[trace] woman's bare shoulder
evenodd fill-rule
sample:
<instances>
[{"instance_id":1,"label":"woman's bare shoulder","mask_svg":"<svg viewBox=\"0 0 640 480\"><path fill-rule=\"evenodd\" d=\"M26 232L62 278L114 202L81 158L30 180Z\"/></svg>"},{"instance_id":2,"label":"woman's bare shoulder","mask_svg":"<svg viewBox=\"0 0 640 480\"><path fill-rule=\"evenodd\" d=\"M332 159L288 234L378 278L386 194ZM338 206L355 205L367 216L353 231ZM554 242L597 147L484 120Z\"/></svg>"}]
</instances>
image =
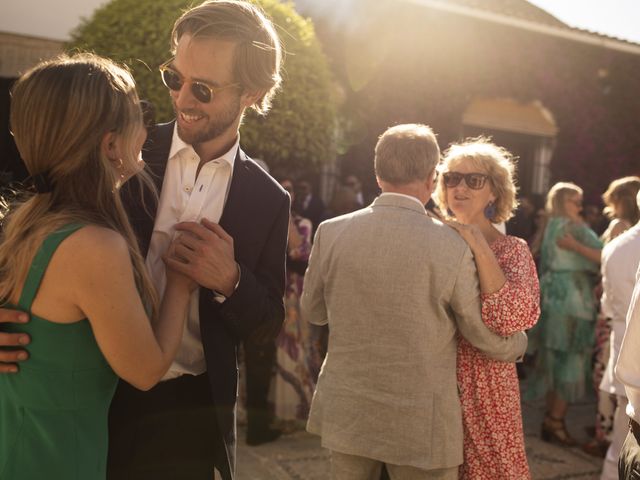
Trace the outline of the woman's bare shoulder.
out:
<instances>
[{"instance_id":1,"label":"woman's bare shoulder","mask_svg":"<svg viewBox=\"0 0 640 480\"><path fill-rule=\"evenodd\" d=\"M129 263L129 249L125 238L119 233L112 229L106 227L95 225L87 225L70 235L60 246L56 254L71 265L77 265L83 267L90 268L93 266L103 267L125 259Z\"/></svg>"},{"instance_id":2,"label":"woman's bare shoulder","mask_svg":"<svg viewBox=\"0 0 640 480\"><path fill-rule=\"evenodd\" d=\"M107 250L109 251L120 250L128 251L126 240L119 232L109 228L97 225L88 225L71 234L66 241L68 247L71 246L79 248L88 248L94 251Z\"/></svg>"},{"instance_id":3,"label":"woman's bare shoulder","mask_svg":"<svg viewBox=\"0 0 640 480\"><path fill-rule=\"evenodd\" d=\"M94 298L96 294L104 294L117 279L131 277L131 264L126 241L119 233L111 229L94 225L87 225L74 232L62 241L52 256L33 306L34 312L56 322L69 323L88 316L82 307L88 299Z\"/></svg>"}]
</instances>

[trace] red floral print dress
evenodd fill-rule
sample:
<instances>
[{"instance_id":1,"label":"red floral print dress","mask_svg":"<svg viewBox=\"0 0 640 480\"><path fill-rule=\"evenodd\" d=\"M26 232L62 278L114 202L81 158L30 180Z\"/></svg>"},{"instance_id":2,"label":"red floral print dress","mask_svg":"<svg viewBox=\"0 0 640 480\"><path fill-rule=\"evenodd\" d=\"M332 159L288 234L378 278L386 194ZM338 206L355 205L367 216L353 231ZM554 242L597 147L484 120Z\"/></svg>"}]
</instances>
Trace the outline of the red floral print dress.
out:
<instances>
[{"instance_id":1,"label":"red floral print dress","mask_svg":"<svg viewBox=\"0 0 640 480\"><path fill-rule=\"evenodd\" d=\"M515 364L495 361L487 357L460 336L458 348L457 374L462 406L464 433L464 462L460 469L459 479L470 480L527 480L531 479L525 451L519 388ZM482 296L482 320L497 335L506 336L531 328L537 321L539 316L539 285L535 265L526 242L514 236L503 236L490 245L506 278L506 283L499 291Z\"/></svg>"}]
</instances>

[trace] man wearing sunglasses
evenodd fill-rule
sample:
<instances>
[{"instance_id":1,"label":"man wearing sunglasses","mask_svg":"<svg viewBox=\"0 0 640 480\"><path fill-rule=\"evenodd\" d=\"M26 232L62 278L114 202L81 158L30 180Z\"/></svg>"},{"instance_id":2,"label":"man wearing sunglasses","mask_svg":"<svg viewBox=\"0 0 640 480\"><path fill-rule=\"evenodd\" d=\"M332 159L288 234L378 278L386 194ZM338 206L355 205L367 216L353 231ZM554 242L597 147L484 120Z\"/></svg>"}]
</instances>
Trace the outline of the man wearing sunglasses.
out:
<instances>
[{"instance_id":1,"label":"man wearing sunglasses","mask_svg":"<svg viewBox=\"0 0 640 480\"><path fill-rule=\"evenodd\" d=\"M132 215L146 260L159 293L163 293L165 273L162 256L172 238L180 238L174 255L168 261L200 284L192 299L181 348L164 381L148 392L140 392L121 381L110 411L109 479L209 479L214 478L233 479L235 466L235 407L237 388L237 347L244 340L248 373L262 369L253 383L248 382L248 411L252 424L263 422L255 443L274 439L263 410L271 372L273 340L283 322L284 271L290 199L284 190L239 148L239 127L247 107L265 115L280 81L281 49L273 25L256 6L239 0L213 0L191 9L177 20L172 33L172 57L160 66L161 79L169 91L177 119L171 123L155 126L143 151L145 162L158 181L159 199L154 219L141 208L135 208ZM134 203L139 192L131 192Z\"/></svg>"}]
</instances>

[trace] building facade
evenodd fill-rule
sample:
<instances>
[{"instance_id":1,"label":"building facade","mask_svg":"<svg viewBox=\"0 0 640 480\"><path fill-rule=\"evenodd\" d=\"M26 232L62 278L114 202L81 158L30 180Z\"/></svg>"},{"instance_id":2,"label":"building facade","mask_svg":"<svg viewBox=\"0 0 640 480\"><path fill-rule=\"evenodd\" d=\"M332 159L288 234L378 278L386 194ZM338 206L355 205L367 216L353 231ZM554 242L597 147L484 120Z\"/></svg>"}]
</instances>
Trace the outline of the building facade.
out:
<instances>
[{"instance_id":1,"label":"building facade","mask_svg":"<svg viewBox=\"0 0 640 480\"><path fill-rule=\"evenodd\" d=\"M468 136L487 135L518 156L518 175L522 194L542 197L553 182L561 180L573 181L584 187L588 201L596 202L611 179L640 172L640 45L569 27L544 11L523 0L381 0L375 4L362 0L351 0L332 6L330 0L320 9L311 1L302 1L299 8L313 19L344 89L344 111L347 131L342 169L358 173L374 189L371 163L376 138L390 125L408 122L428 123L438 133L441 147Z\"/></svg>"}]
</instances>

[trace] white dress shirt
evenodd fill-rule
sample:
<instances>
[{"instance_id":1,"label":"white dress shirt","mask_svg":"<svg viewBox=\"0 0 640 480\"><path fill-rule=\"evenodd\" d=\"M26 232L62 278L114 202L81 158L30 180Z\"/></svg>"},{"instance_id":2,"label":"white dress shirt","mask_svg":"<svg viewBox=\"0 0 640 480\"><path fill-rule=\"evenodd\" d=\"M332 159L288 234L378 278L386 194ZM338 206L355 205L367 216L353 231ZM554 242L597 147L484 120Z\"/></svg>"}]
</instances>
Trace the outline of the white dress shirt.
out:
<instances>
[{"instance_id":1,"label":"white dress shirt","mask_svg":"<svg viewBox=\"0 0 640 480\"><path fill-rule=\"evenodd\" d=\"M220 157L209 161L203 165L199 173L196 171L201 160L192 147L181 140L175 127L173 137L149 249L146 259L146 264L158 293L162 297L166 284L166 271L161 256L168 248L176 233L174 226L179 222L192 221L199 222L203 217L217 224L222 214L230 186L234 164L239 145L239 136L231 149ZM175 378L184 374L198 375L206 371L206 366L200 332L199 313L199 289L195 289L191 296L188 315L181 344L175 359L163 380Z\"/></svg>"},{"instance_id":2,"label":"white dress shirt","mask_svg":"<svg viewBox=\"0 0 640 480\"><path fill-rule=\"evenodd\" d=\"M615 375L624 385L627 397L629 400L626 410L628 416L638 422L640 421L640 275L636 274L636 282L628 312L626 318L626 328L615 369Z\"/></svg>"},{"instance_id":3,"label":"white dress shirt","mask_svg":"<svg viewBox=\"0 0 640 480\"><path fill-rule=\"evenodd\" d=\"M607 244L602 251L601 269L603 289L601 304L602 313L611 320L611 328L610 357L600 385L600 389L609 393L620 395L625 395L624 387L614 376L614 369L620 349L626 326L625 321L633 293L636 273L640 260L640 225L636 225Z\"/></svg>"}]
</instances>

